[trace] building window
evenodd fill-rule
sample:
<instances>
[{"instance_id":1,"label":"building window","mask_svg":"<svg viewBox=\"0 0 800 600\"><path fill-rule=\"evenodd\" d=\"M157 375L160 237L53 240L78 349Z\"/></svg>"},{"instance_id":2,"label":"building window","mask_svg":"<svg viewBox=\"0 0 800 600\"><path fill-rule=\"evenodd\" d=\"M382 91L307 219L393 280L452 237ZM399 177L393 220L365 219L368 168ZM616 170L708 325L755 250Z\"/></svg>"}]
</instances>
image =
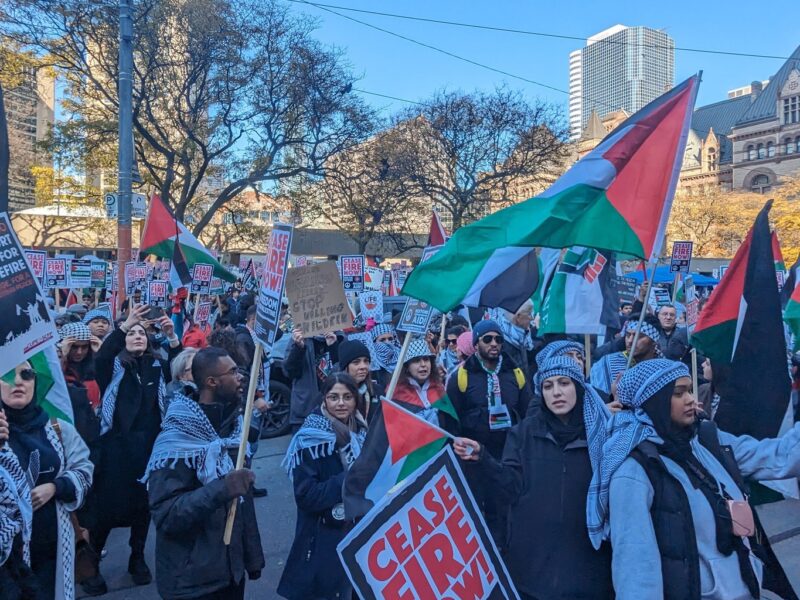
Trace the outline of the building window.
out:
<instances>
[{"instance_id":1,"label":"building window","mask_svg":"<svg viewBox=\"0 0 800 600\"><path fill-rule=\"evenodd\" d=\"M751 186L751 191L755 193L764 194L771 190L770 181L768 176L764 174L758 174L752 179Z\"/></svg>"},{"instance_id":2,"label":"building window","mask_svg":"<svg viewBox=\"0 0 800 600\"><path fill-rule=\"evenodd\" d=\"M800 96L795 96L788 98L784 98L783 103L783 108L784 124L796 123L800 122Z\"/></svg>"},{"instance_id":3,"label":"building window","mask_svg":"<svg viewBox=\"0 0 800 600\"><path fill-rule=\"evenodd\" d=\"M748 145L747 148L747 159L750 160L755 160L756 158L756 154L755 147L752 145Z\"/></svg>"},{"instance_id":4,"label":"building window","mask_svg":"<svg viewBox=\"0 0 800 600\"><path fill-rule=\"evenodd\" d=\"M708 149L708 167L710 171L714 171L717 169L717 165L716 152L714 147Z\"/></svg>"},{"instance_id":5,"label":"building window","mask_svg":"<svg viewBox=\"0 0 800 600\"><path fill-rule=\"evenodd\" d=\"M786 138L784 142L784 154L791 154L795 152L796 148L795 141L791 138Z\"/></svg>"},{"instance_id":6,"label":"building window","mask_svg":"<svg viewBox=\"0 0 800 600\"><path fill-rule=\"evenodd\" d=\"M766 150L764 146L764 144L760 143L757 146L757 158L760 159L766 158Z\"/></svg>"},{"instance_id":7,"label":"building window","mask_svg":"<svg viewBox=\"0 0 800 600\"><path fill-rule=\"evenodd\" d=\"M771 157L770 158L775 156L775 147L773 143L774 142L768 142L766 147L767 151L767 157Z\"/></svg>"}]
</instances>

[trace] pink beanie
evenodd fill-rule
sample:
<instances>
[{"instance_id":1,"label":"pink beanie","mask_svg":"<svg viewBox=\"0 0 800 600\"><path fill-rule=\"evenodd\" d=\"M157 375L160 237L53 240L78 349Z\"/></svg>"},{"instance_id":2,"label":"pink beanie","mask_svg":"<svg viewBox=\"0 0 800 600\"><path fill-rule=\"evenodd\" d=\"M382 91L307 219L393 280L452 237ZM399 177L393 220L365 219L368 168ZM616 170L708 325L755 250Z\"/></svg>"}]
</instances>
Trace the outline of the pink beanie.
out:
<instances>
[{"instance_id":1,"label":"pink beanie","mask_svg":"<svg viewBox=\"0 0 800 600\"><path fill-rule=\"evenodd\" d=\"M471 331L467 331L459 335L457 339L456 345L459 351L467 358L474 354L476 350L473 341L473 335Z\"/></svg>"}]
</instances>

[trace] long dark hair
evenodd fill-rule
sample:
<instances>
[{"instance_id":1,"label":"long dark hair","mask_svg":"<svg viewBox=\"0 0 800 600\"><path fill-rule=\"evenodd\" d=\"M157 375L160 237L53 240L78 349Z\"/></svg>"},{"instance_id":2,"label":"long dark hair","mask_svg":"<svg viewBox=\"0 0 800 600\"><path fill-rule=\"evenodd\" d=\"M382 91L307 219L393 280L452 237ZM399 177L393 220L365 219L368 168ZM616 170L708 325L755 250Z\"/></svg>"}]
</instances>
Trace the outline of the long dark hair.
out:
<instances>
[{"instance_id":1,"label":"long dark hair","mask_svg":"<svg viewBox=\"0 0 800 600\"><path fill-rule=\"evenodd\" d=\"M431 356L422 356L415 359L429 358L431 365L431 371L427 380L431 383L438 384L442 383L438 367L435 357ZM402 377L409 379L413 378L410 373L408 367L412 361L408 361L403 366L401 373Z\"/></svg>"},{"instance_id":2,"label":"long dark hair","mask_svg":"<svg viewBox=\"0 0 800 600\"><path fill-rule=\"evenodd\" d=\"M356 400L356 410L363 416L365 416L366 409L364 400L358 392L358 386L353 378L349 374L342 372L337 372L328 376L323 383L321 390L322 400L324 405L325 398L335 385L340 384L344 385Z\"/></svg>"},{"instance_id":3,"label":"long dark hair","mask_svg":"<svg viewBox=\"0 0 800 600\"><path fill-rule=\"evenodd\" d=\"M132 368L138 365L138 358L147 357L157 360L158 359L149 336L145 327L140 323L133 325L129 331L136 327L141 327L144 332L147 342L146 348L141 356L135 356L127 350L127 346L118 353L117 357L125 368Z\"/></svg>"}]
</instances>

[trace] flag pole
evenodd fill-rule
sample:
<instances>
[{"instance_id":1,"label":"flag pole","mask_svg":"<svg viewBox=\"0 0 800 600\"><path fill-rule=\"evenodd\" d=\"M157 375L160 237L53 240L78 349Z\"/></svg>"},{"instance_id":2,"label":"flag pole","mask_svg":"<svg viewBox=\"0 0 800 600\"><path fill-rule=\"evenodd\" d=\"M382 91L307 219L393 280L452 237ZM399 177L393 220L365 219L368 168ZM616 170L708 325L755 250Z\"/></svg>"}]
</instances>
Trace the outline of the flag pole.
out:
<instances>
[{"instance_id":1,"label":"flag pole","mask_svg":"<svg viewBox=\"0 0 800 600\"><path fill-rule=\"evenodd\" d=\"M692 380L693 388L692 388L696 403L699 403L698 380L698 371L697 356L697 352L696 348L691 348L691 354ZM711 416L709 413L709 419Z\"/></svg>"},{"instance_id":2,"label":"flag pole","mask_svg":"<svg viewBox=\"0 0 800 600\"><path fill-rule=\"evenodd\" d=\"M591 349L590 334L584 334L585 358L585 366L586 378L588 379L590 375L592 364Z\"/></svg>"},{"instance_id":3,"label":"flag pole","mask_svg":"<svg viewBox=\"0 0 800 600\"><path fill-rule=\"evenodd\" d=\"M447 313L443 312L442 315L439 341L440 347L443 342L446 342L445 338L447 318ZM445 350L447 349L447 345L445 345Z\"/></svg>"},{"instance_id":4,"label":"flag pole","mask_svg":"<svg viewBox=\"0 0 800 600\"><path fill-rule=\"evenodd\" d=\"M263 347L261 343L257 343L255 349L250 376L246 403L243 418L243 422L241 436L235 469L239 470L243 468L246 455L249 431L251 422L253 407L260 369L255 366L261 363L263 352ZM233 526L239 498L232 499L228 512L223 541L226 546L230 545Z\"/></svg>"},{"instance_id":5,"label":"flag pole","mask_svg":"<svg viewBox=\"0 0 800 600\"><path fill-rule=\"evenodd\" d=\"M681 277L680 273L678 271L674 277L672 295L671 301L674 306L677 296L678 288Z\"/></svg>"},{"instance_id":6,"label":"flag pole","mask_svg":"<svg viewBox=\"0 0 800 600\"><path fill-rule=\"evenodd\" d=\"M394 371L388 387L385 394L385 398L391 399L393 395L401 373L406 355L413 336L410 332L407 332L399 355L397 364Z\"/></svg>"},{"instance_id":7,"label":"flag pole","mask_svg":"<svg viewBox=\"0 0 800 600\"><path fill-rule=\"evenodd\" d=\"M643 301L643 305L640 313L631 348L626 365L626 369L630 369L632 362L634 353L640 334L647 308L647 303L649 296L652 291L652 286L656 270L657 263L657 259L651 259L652 269L648 279L647 280L648 285L647 292L648 296Z\"/></svg>"}]
</instances>

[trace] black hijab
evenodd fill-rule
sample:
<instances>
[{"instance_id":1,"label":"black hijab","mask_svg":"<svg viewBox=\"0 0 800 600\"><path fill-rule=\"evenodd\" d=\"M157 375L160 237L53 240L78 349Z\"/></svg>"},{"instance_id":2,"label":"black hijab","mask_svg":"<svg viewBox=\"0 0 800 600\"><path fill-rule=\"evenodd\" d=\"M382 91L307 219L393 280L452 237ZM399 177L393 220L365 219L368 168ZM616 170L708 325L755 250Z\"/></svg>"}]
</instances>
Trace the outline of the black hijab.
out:
<instances>
[{"instance_id":1,"label":"black hijab","mask_svg":"<svg viewBox=\"0 0 800 600\"><path fill-rule=\"evenodd\" d=\"M572 442L580 438L585 438L584 412L583 408L585 392L582 384L572 380L576 391L576 403L565 422L551 411L543 399L541 404L546 426L548 431L553 437L558 445L562 449Z\"/></svg>"}]
</instances>

